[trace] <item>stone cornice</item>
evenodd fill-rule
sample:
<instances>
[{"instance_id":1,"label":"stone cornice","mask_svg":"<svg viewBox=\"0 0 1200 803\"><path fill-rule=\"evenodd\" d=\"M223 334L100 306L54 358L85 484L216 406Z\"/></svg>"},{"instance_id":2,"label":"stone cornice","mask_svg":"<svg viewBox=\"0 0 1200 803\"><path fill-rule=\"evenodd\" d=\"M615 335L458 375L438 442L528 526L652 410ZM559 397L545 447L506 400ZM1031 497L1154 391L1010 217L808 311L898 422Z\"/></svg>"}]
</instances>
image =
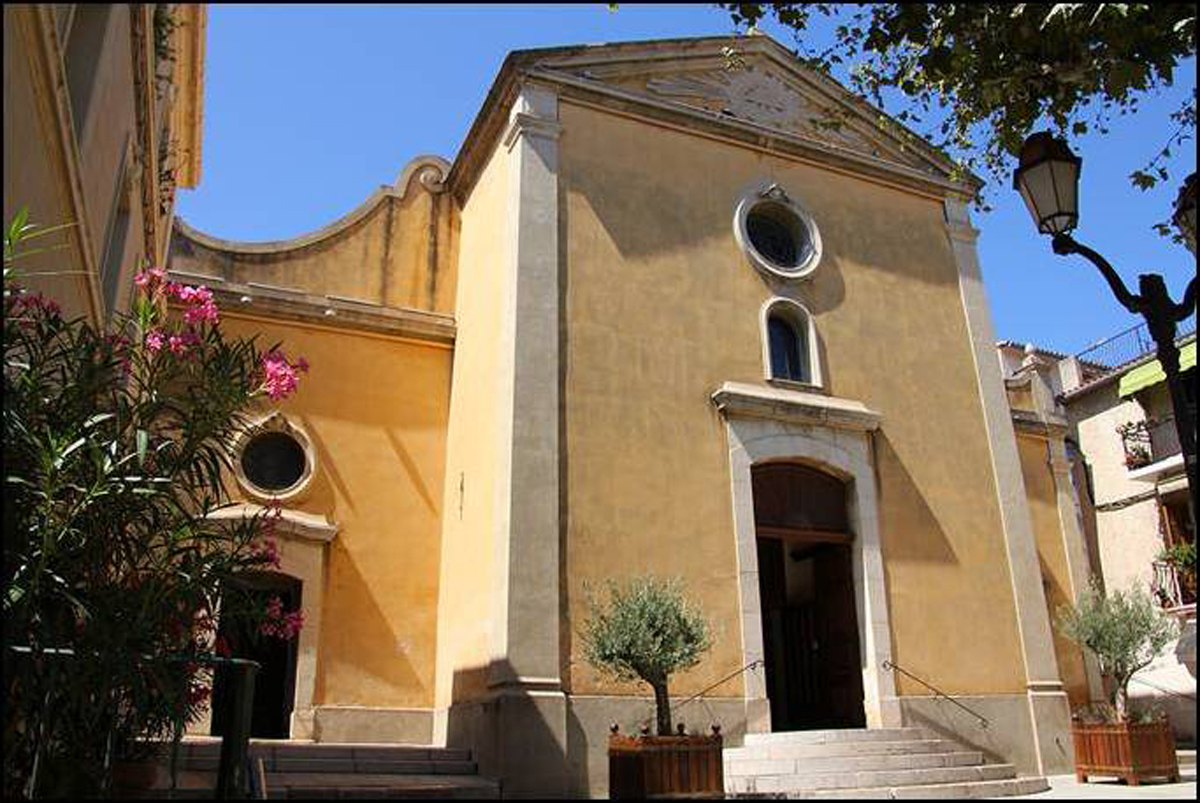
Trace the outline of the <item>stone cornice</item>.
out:
<instances>
[{"instance_id":1,"label":"stone cornice","mask_svg":"<svg viewBox=\"0 0 1200 803\"><path fill-rule=\"evenodd\" d=\"M169 270L170 279L189 285L204 285L213 291L215 299L225 313L291 320L331 327L370 332L414 339L442 345L451 345L455 342L456 326L453 316L412 309L388 307L370 302L334 296L318 296L291 289L260 284L228 282L220 278Z\"/></svg>"},{"instance_id":2,"label":"stone cornice","mask_svg":"<svg viewBox=\"0 0 1200 803\"><path fill-rule=\"evenodd\" d=\"M524 113L518 113L513 115L502 139L502 143L505 148L510 150L518 138L523 135L557 140L561 134L563 128L559 122Z\"/></svg>"},{"instance_id":3,"label":"stone cornice","mask_svg":"<svg viewBox=\"0 0 1200 803\"><path fill-rule=\"evenodd\" d=\"M274 526L275 532L297 537L301 539L327 544L333 541L339 530L339 526L329 520L326 516L281 508ZM271 517L270 509L261 505L250 503L241 503L218 509L205 517L211 520L232 520L249 518L261 515Z\"/></svg>"},{"instance_id":4,"label":"stone cornice","mask_svg":"<svg viewBox=\"0 0 1200 803\"><path fill-rule=\"evenodd\" d=\"M879 427L882 416L858 401L787 389L726 381L710 398L719 411L727 417L741 417L764 418L793 423L816 425L858 431L872 431Z\"/></svg>"},{"instance_id":5,"label":"stone cornice","mask_svg":"<svg viewBox=\"0 0 1200 803\"><path fill-rule=\"evenodd\" d=\"M1011 414L1014 428L1018 434L1025 434L1048 439L1062 439L1067 433L1069 428L1066 420L1057 416L1044 418L1033 412L1017 410L1013 410Z\"/></svg>"}]
</instances>

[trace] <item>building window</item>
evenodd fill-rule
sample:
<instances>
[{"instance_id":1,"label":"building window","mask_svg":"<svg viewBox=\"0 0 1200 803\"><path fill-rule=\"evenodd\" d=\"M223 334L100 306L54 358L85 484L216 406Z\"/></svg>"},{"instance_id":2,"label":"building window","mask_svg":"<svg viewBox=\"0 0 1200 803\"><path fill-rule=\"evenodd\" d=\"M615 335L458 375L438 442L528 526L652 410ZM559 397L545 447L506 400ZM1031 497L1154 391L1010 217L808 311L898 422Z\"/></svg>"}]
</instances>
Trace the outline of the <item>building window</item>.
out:
<instances>
[{"instance_id":1,"label":"building window","mask_svg":"<svg viewBox=\"0 0 1200 803\"><path fill-rule=\"evenodd\" d=\"M77 142L82 150L83 136L99 69L100 60L112 10L112 4L86 4L77 4L71 19L66 50L64 56L64 64L72 117Z\"/></svg>"},{"instance_id":2,"label":"building window","mask_svg":"<svg viewBox=\"0 0 1200 803\"><path fill-rule=\"evenodd\" d=\"M315 454L307 435L280 413L275 413L257 424L243 431L233 446L234 472L240 484L251 496L268 501L276 502L295 499L308 487L314 472Z\"/></svg>"},{"instance_id":3,"label":"building window","mask_svg":"<svg viewBox=\"0 0 1200 803\"><path fill-rule=\"evenodd\" d=\"M763 306L762 316L765 377L769 380L798 383L813 386L821 385L818 367L814 328L811 316L803 306L787 298L772 298Z\"/></svg>"},{"instance_id":4,"label":"building window","mask_svg":"<svg viewBox=\"0 0 1200 803\"><path fill-rule=\"evenodd\" d=\"M772 183L744 193L735 207L734 224L735 239L753 265L770 278L803 279L815 270L820 259L822 248L819 232L814 221L778 184Z\"/></svg>"},{"instance_id":5,"label":"building window","mask_svg":"<svg viewBox=\"0 0 1200 803\"><path fill-rule=\"evenodd\" d=\"M130 201L131 189L128 182L127 165L129 154L129 137L127 136L117 177L113 209L108 228L104 258L101 268L101 285L106 314L111 316L117 305L117 298L125 265L126 246L130 227Z\"/></svg>"},{"instance_id":6,"label":"building window","mask_svg":"<svg viewBox=\"0 0 1200 803\"><path fill-rule=\"evenodd\" d=\"M246 477L259 488L272 492L284 492L295 486L303 478L306 462L305 450L294 437L284 432L265 432L251 438L241 455L241 464Z\"/></svg>"},{"instance_id":7,"label":"building window","mask_svg":"<svg viewBox=\"0 0 1200 803\"><path fill-rule=\"evenodd\" d=\"M769 318L768 327L772 377L803 382L808 382L808 373L806 361L802 359L803 350L799 342L801 338L790 323L778 315L773 315Z\"/></svg>"}]
</instances>

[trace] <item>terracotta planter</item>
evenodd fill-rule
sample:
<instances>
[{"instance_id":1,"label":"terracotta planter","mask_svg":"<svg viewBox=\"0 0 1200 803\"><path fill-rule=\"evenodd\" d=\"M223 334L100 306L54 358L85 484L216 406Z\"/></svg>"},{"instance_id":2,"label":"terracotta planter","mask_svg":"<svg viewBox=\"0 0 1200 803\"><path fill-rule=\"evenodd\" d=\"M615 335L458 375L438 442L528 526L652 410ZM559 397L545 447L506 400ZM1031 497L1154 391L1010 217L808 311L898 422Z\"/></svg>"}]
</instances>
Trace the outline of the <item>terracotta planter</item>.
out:
<instances>
[{"instance_id":1,"label":"terracotta planter","mask_svg":"<svg viewBox=\"0 0 1200 803\"><path fill-rule=\"evenodd\" d=\"M636 799L677 797L724 798L724 785L722 755L723 740L719 734L708 736L625 736L613 733L609 738L609 799Z\"/></svg>"},{"instance_id":2,"label":"terracotta planter","mask_svg":"<svg viewBox=\"0 0 1200 803\"><path fill-rule=\"evenodd\" d=\"M159 777L166 774L165 769L157 759L144 759L142 760L121 760L114 762L112 770L112 787L115 794L119 797L121 792L129 792L142 791L153 789L157 786L166 786Z\"/></svg>"},{"instance_id":3,"label":"terracotta planter","mask_svg":"<svg viewBox=\"0 0 1200 803\"><path fill-rule=\"evenodd\" d=\"M1130 785L1137 785L1144 779L1161 777L1177 783L1180 779L1173 734L1169 721L1163 719L1147 724L1120 723L1108 724L1087 724L1077 720L1073 721L1072 732L1075 748L1076 775L1080 782L1086 782L1089 775L1095 774L1121 777Z\"/></svg>"}]
</instances>

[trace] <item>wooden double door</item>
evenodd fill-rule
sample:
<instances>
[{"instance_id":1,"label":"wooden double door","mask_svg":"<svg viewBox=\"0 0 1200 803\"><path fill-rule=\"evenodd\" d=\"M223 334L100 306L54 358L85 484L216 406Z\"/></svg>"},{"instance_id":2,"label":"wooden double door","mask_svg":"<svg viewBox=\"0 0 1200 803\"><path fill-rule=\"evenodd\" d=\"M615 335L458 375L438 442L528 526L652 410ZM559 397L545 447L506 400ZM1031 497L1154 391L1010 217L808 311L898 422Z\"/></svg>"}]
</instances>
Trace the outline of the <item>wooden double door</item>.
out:
<instances>
[{"instance_id":1,"label":"wooden double door","mask_svg":"<svg viewBox=\"0 0 1200 803\"><path fill-rule=\"evenodd\" d=\"M790 542L781 538L763 537L758 539L759 571L767 687L774 731L865 727L861 665L850 548L848 544Z\"/></svg>"}]
</instances>

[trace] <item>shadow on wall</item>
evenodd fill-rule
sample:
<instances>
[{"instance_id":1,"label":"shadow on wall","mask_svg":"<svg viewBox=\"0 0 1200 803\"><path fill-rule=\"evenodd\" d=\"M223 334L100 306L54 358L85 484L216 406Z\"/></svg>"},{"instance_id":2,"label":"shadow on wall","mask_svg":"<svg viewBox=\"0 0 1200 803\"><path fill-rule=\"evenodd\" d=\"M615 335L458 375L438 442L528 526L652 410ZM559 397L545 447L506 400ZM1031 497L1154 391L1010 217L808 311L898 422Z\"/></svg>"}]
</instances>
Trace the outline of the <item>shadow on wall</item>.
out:
<instances>
[{"instance_id":1,"label":"shadow on wall","mask_svg":"<svg viewBox=\"0 0 1200 803\"><path fill-rule=\"evenodd\" d=\"M389 701L381 704L418 707L431 686L432 678L421 678L406 651L403 636L416 641L414 634L398 634L371 592L374 585L362 576L352 557L339 539L330 544L328 557L327 584L338 591L325 597L319 653L331 659L322 661L322 671L318 674L315 698L323 704L346 705L378 705L377 691L380 687L402 691L414 699ZM414 631L429 630L429 624L421 623ZM330 676L336 673L340 681ZM354 673L347 676L351 666Z\"/></svg>"},{"instance_id":2,"label":"shadow on wall","mask_svg":"<svg viewBox=\"0 0 1200 803\"><path fill-rule=\"evenodd\" d=\"M883 429L874 434L873 442L880 487L880 528L885 570L895 561L915 561L957 564L959 560L943 527L926 501L924 494L900 458ZM907 500L903 504L895 500Z\"/></svg>"},{"instance_id":3,"label":"shadow on wall","mask_svg":"<svg viewBox=\"0 0 1200 803\"><path fill-rule=\"evenodd\" d=\"M548 721L561 712L554 709L564 704L561 695L536 696L523 691L505 691L501 688L488 688L489 678L517 677L516 670L506 661L494 661L485 666L464 668L454 671L452 683L452 704L448 712L447 731L447 746L470 749L481 776L498 779L503 798L564 796L570 786L565 734L556 734Z\"/></svg>"},{"instance_id":4,"label":"shadow on wall","mask_svg":"<svg viewBox=\"0 0 1200 803\"><path fill-rule=\"evenodd\" d=\"M1009 763L1011 759L1010 748L998 737L994 723L985 729L979 721L947 700L928 698L928 711L916 710L910 707L904 708L904 727L922 727L940 738L956 743L969 750L980 751L983 755L986 764Z\"/></svg>"}]
</instances>

